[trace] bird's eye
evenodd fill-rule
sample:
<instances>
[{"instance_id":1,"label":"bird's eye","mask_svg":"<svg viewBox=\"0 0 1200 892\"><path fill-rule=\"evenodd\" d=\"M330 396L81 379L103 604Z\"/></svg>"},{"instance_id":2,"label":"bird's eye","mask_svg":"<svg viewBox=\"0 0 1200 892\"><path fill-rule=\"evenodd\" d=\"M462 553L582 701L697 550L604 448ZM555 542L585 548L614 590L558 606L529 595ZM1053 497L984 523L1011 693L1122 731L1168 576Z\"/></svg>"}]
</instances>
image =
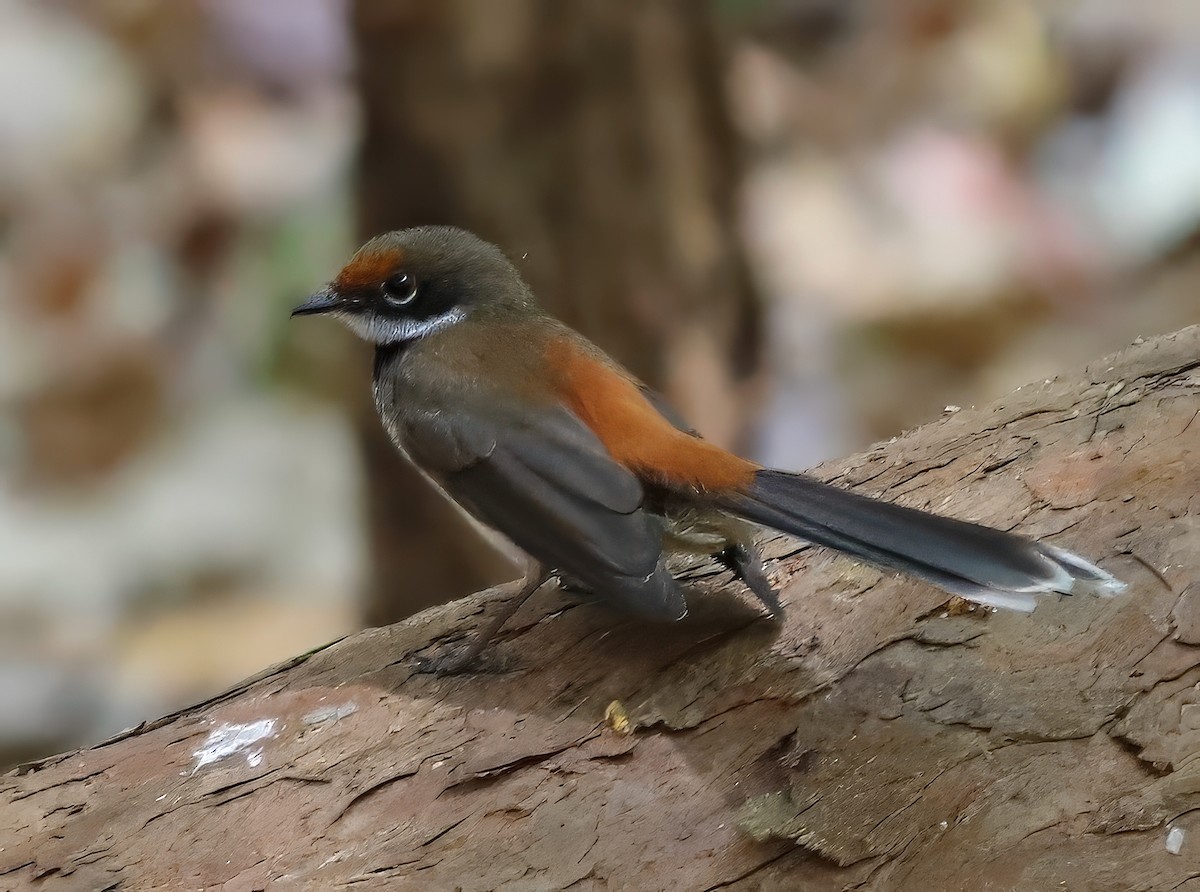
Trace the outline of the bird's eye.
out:
<instances>
[{"instance_id":1,"label":"bird's eye","mask_svg":"<svg viewBox=\"0 0 1200 892\"><path fill-rule=\"evenodd\" d=\"M406 272L399 272L389 277L383 284L384 295L388 302L396 306L404 306L412 302L416 296L417 290L416 280Z\"/></svg>"}]
</instances>

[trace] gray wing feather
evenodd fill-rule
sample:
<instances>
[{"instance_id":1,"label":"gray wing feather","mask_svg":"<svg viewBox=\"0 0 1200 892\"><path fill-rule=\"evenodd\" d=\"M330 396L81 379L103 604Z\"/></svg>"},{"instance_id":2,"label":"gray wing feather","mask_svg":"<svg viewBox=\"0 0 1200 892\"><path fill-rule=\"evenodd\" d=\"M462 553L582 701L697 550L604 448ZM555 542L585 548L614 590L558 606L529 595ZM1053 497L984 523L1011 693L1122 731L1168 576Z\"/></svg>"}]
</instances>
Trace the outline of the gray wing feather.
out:
<instances>
[{"instance_id":1,"label":"gray wing feather","mask_svg":"<svg viewBox=\"0 0 1200 892\"><path fill-rule=\"evenodd\" d=\"M498 412L439 413L436 418L409 418L404 446L418 462L436 474L447 492L482 521L494 527L535 558L635 612L663 619L676 619L685 612L682 594L662 563L662 520L641 509L643 490L635 475L613 461L596 436L574 415L563 409L547 409L508 417Z\"/></svg>"}]
</instances>

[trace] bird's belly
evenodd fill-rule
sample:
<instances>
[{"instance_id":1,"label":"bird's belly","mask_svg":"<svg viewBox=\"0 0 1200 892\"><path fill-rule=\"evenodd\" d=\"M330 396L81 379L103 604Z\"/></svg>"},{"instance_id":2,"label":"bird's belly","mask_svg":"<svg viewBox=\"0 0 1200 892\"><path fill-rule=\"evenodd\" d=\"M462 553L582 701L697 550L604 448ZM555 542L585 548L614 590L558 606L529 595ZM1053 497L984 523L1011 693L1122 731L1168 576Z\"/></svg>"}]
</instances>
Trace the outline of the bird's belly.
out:
<instances>
[{"instance_id":1,"label":"bird's belly","mask_svg":"<svg viewBox=\"0 0 1200 892\"><path fill-rule=\"evenodd\" d=\"M402 399L390 381L376 379L373 390L378 415L389 438L397 450L403 457L469 524L478 534L517 568L523 568L528 562L527 554L506 536L482 520L451 496L436 475L429 472L414 458L406 444L406 431L399 414L394 410L398 399Z\"/></svg>"},{"instance_id":2,"label":"bird's belly","mask_svg":"<svg viewBox=\"0 0 1200 892\"><path fill-rule=\"evenodd\" d=\"M442 484L436 477L425 470L407 454L399 440L393 436L392 438L398 449L427 482L456 510L483 539L517 568L524 570L531 559L523 550L502 533L482 520L466 507L450 495Z\"/></svg>"}]
</instances>

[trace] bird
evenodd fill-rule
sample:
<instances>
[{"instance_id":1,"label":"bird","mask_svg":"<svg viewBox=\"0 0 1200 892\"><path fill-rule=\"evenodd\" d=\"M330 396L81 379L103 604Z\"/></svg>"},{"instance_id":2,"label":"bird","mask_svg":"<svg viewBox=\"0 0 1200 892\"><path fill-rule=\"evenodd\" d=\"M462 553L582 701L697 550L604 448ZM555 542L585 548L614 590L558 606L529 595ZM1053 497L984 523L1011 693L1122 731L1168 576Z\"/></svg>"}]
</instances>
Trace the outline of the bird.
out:
<instances>
[{"instance_id":1,"label":"bird","mask_svg":"<svg viewBox=\"0 0 1200 892\"><path fill-rule=\"evenodd\" d=\"M805 474L765 468L703 439L662 398L592 342L543 310L518 270L501 249L462 227L422 226L382 234L365 243L333 280L291 311L293 316L330 314L374 347L373 398L382 423L396 448L473 519L525 555L528 567L514 594L466 648L429 665L431 671L453 674L469 668L502 626L533 593L555 576L564 590L581 590L625 613L649 621L670 622L687 615L687 599L668 562L677 554L710 555L739 579L774 619L785 613L754 542L760 527L771 528L879 568L903 573L978 605L1030 612L1042 595L1083 593L1112 597L1125 589L1124 583L1092 562L1056 545L856 493Z\"/></svg>"}]
</instances>

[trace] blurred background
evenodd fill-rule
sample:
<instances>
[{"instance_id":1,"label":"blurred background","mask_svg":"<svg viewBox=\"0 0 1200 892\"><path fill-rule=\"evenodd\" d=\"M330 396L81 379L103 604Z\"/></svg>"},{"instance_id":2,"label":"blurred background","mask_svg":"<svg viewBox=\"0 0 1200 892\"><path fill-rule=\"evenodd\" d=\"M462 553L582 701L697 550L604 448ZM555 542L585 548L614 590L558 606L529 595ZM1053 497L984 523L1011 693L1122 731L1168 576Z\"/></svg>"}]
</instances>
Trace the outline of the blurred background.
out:
<instances>
[{"instance_id":1,"label":"blurred background","mask_svg":"<svg viewBox=\"0 0 1200 892\"><path fill-rule=\"evenodd\" d=\"M1138 336L1171 331L1200 319L1200 4L1187 0L595 0L0 0L0 766L91 740L215 692L272 662L514 575L391 452L368 401L369 351L331 322L289 322L288 309L335 273L364 235L417 223L459 223L504 246L548 305L662 389L705 435L779 467L802 468L1101 356Z\"/></svg>"}]
</instances>

